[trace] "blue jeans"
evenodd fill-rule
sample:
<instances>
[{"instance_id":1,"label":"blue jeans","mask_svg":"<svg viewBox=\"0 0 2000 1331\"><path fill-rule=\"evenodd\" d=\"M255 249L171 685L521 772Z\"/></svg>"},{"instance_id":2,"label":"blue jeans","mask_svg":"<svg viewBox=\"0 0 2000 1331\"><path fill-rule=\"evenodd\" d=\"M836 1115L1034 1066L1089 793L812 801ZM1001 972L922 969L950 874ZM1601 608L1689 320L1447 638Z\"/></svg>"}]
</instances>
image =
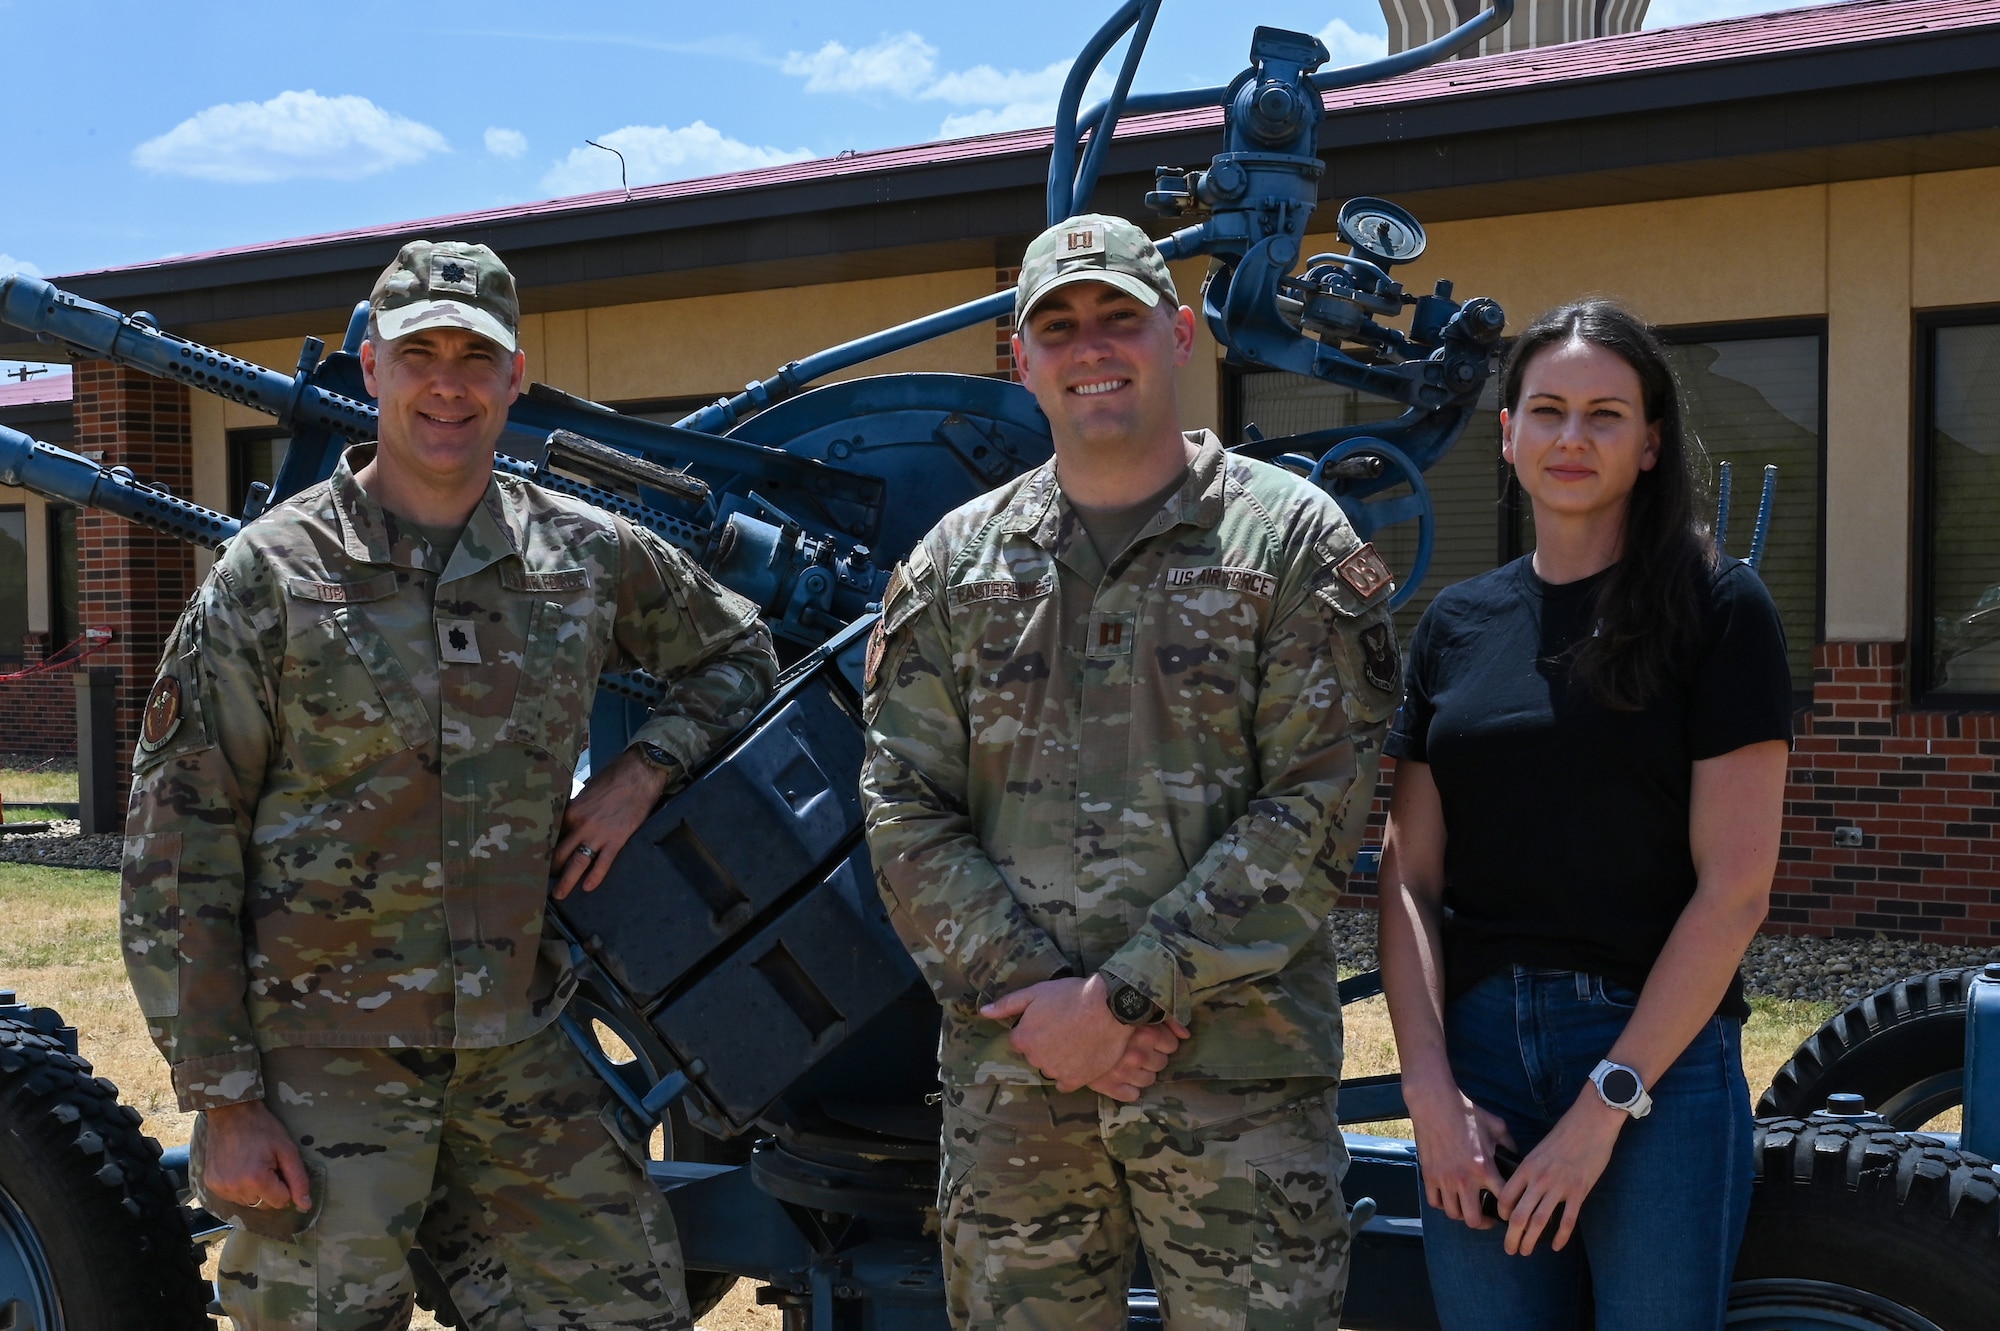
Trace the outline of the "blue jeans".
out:
<instances>
[{"instance_id":1,"label":"blue jeans","mask_svg":"<svg viewBox=\"0 0 2000 1331\"><path fill-rule=\"evenodd\" d=\"M1748 1209L1753 1173L1751 1106L1740 1057L1740 1022L1713 1017L1654 1087L1652 1113L1624 1125L1605 1171L1581 1207L1572 1238L1561 1253L1551 1251L1552 1224L1529 1257L1506 1255L1503 1225L1477 1231L1424 1204L1424 1245L1436 1306L1446 1331L1550 1331L1591 1325L1587 1313L1594 1302L1596 1327L1609 1331L1719 1331ZM1518 968L1491 976L1448 1006L1445 1025L1450 1062L1460 1087L1475 1103L1504 1118L1523 1156L1544 1138L1580 1093L1596 1095L1586 1078L1629 1021L1638 995L1611 982L1575 972Z\"/></svg>"}]
</instances>

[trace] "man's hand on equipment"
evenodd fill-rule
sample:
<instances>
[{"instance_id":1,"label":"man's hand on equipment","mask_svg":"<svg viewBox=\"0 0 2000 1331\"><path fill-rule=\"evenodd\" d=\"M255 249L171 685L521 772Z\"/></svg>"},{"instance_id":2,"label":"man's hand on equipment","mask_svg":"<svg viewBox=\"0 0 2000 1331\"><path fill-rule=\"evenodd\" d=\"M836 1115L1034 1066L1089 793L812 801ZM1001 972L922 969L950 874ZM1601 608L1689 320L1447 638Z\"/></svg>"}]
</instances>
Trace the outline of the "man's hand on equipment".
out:
<instances>
[{"instance_id":1,"label":"man's hand on equipment","mask_svg":"<svg viewBox=\"0 0 2000 1331\"><path fill-rule=\"evenodd\" d=\"M283 1208L289 1205L303 1214L312 1208L309 1176L292 1136L262 1100L253 1100L206 1111L206 1139L203 1155L202 1183L204 1191L216 1200L244 1208Z\"/></svg>"},{"instance_id":2,"label":"man's hand on equipment","mask_svg":"<svg viewBox=\"0 0 2000 1331\"><path fill-rule=\"evenodd\" d=\"M1038 983L1008 994L981 1009L982 1015L994 1020L1016 1019L1010 1044L1065 1094L1089 1085L1120 1100L1136 1100L1139 1090L1153 1082L1178 1043L1188 1035L1186 1029L1171 1021L1156 1028L1123 1025L1109 1010L1104 980L1095 974L1086 980L1060 979Z\"/></svg>"},{"instance_id":3,"label":"man's hand on equipment","mask_svg":"<svg viewBox=\"0 0 2000 1331\"><path fill-rule=\"evenodd\" d=\"M561 836L550 864L558 879L551 895L560 900L580 885L586 893L597 888L622 846L653 811L665 791L670 774L628 749L593 775L565 810Z\"/></svg>"}]
</instances>

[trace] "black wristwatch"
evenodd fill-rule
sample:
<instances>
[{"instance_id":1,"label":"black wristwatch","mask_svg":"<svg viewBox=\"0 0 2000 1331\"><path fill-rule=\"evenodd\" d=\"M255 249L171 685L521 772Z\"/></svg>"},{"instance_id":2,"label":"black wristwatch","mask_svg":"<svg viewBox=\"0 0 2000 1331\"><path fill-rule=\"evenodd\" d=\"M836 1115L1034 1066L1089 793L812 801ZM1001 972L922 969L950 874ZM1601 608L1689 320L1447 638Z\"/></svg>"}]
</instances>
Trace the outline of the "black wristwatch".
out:
<instances>
[{"instance_id":1,"label":"black wristwatch","mask_svg":"<svg viewBox=\"0 0 2000 1331\"><path fill-rule=\"evenodd\" d=\"M1105 982L1107 1006L1117 1020L1128 1026L1138 1026L1156 1024L1164 1021L1166 1013L1142 991L1117 977L1105 972L1098 972Z\"/></svg>"},{"instance_id":2,"label":"black wristwatch","mask_svg":"<svg viewBox=\"0 0 2000 1331\"><path fill-rule=\"evenodd\" d=\"M643 741L630 746L647 765L667 773L670 782L683 770L680 762L669 752L661 746L654 743Z\"/></svg>"}]
</instances>

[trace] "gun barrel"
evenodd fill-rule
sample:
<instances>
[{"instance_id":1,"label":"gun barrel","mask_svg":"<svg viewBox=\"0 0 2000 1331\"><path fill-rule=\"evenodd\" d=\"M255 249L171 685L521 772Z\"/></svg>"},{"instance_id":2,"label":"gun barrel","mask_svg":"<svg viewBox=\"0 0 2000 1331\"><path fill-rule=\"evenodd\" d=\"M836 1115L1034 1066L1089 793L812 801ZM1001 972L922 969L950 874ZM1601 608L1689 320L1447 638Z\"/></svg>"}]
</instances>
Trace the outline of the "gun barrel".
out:
<instances>
[{"instance_id":1,"label":"gun barrel","mask_svg":"<svg viewBox=\"0 0 2000 1331\"><path fill-rule=\"evenodd\" d=\"M242 524L235 518L146 485L122 469L110 467L0 425L0 482L32 489L44 496L82 506L96 507L187 542L213 547L235 535Z\"/></svg>"},{"instance_id":2,"label":"gun barrel","mask_svg":"<svg viewBox=\"0 0 2000 1331\"><path fill-rule=\"evenodd\" d=\"M183 383L269 413L293 428L321 428L349 438L373 438L376 428L376 411L371 405L317 387L293 377L164 332L153 325L63 291L46 282L19 274L0 281L0 319L45 341L60 343L91 357L111 361Z\"/></svg>"}]
</instances>

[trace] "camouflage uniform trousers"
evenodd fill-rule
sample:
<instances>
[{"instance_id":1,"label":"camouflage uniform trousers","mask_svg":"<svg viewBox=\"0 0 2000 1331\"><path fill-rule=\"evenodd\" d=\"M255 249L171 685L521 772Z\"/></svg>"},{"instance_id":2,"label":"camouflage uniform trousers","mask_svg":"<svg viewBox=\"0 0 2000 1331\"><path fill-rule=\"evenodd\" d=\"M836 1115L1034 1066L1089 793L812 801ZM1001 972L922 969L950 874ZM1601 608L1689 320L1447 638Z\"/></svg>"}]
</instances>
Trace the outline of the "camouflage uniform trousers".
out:
<instances>
[{"instance_id":1,"label":"camouflage uniform trousers","mask_svg":"<svg viewBox=\"0 0 2000 1331\"><path fill-rule=\"evenodd\" d=\"M602 1115L609 1093L557 1027L511 1045L477 1049L281 1048L262 1054L270 1108L291 1132L313 1177L314 1212L251 1210L210 1202L210 1209L236 1222L222 1247L218 1277L222 1303L241 1331L318 1327L323 1331L393 1331L408 1324L415 1292L406 1254L414 1245L426 1252L479 1331L523 1331L527 1328L642 1328L646 1331L685 1331L690 1323L678 1242L668 1205ZM197 1120L192 1166L199 1191L206 1124Z\"/></svg>"},{"instance_id":2,"label":"camouflage uniform trousers","mask_svg":"<svg viewBox=\"0 0 2000 1331\"><path fill-rule=\"evenodd\" d=\"M1349 1225L1339 1183L1349 1162L1335 1115L1336 1084L1321 1077L1260 1082L1190 1081L1160 1083L1132 1106L1086 1091L1062 1095L1049 1086L987 1083L946 1087L940 1213L949 1316L955 1329L1123 1331L1136 1242L1143 1244L1168 1331L1334 1331L1348 1279Z\"/></svg>"}]
</instances>

